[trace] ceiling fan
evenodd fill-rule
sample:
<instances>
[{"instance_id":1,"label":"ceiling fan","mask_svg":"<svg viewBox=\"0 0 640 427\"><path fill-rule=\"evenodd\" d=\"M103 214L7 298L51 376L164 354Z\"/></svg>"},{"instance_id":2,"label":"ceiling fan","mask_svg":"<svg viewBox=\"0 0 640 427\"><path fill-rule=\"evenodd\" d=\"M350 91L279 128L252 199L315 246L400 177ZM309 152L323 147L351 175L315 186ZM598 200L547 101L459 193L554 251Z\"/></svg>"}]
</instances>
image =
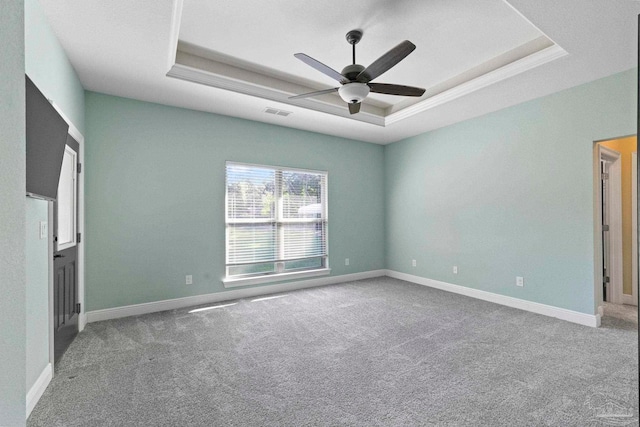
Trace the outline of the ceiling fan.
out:
<instances>
[{"instance_id":1,"label":"ceiling fan","mask_svg":"<svg viewBox=\"0 0 640 427\"><path fill-rule=\"evenodd\" d=\"M415 50L416 46L408 40L402 42L383 55L366 68L356 63L355 46L361 39L363 34L362 30L351 30L346 35L346 39L352 46L353 64L346 66L340 73L315 59L303 53L296 53L294 56L315 69L340 82L341 86L329 89L312 92L290 97L288 99L298 99L322 95L337 91L342 99L348 104L350 114L358 114L362 102L370 92L393 95L421 97L426 89L416 87L381 83L372 83L371 81L390 69Z\"/></svg>"}]
</instances>

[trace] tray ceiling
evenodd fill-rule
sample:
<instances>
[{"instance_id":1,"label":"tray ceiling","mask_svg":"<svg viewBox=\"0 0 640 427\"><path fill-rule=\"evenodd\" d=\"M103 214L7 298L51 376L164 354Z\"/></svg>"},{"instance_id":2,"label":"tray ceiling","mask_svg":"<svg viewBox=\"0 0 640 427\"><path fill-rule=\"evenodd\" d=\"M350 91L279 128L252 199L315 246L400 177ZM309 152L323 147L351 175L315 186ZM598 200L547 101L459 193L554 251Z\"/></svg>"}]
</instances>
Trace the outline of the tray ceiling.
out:
<instances>
[{"instance_id":1,"label":"tray ceiling","mask_svg":"<svg viewBox=\"0 0 640 427\"><path fill-rule=\"evenodd\" d=\"M562 56L565 52L514 9L502 0L467 0L430 2L427 14L424 2L412 1L372 3L366 0L356 0L349 3L350 13L334 13L341 8L338 1L302 3L291 0L275 0L268 5L275 12L267 14L251 0L242 0L231 3L200 0L187 0L183 5L175 64L169 72L169 76L382 126L401 120L452 99L452 93L464 94L483 87L481 78L515 63L520 65L492 80L504 79ZM338 71L351 63L351 47L345 39L346 29L363 29L364 37L356 47L356 61L365 66L406 38L419 47L414 52L375 81L427 88L427 92L420 99L371 93L363 102L361 113L350 116L338 93L298 100L288 100L289 96L337 86L336 82L294 58L293 53L306 53ZM211 17L215 17L228 25L210 25ZM465 84L466 90L456 90Z\"/></svg>"},{"instance_id":2,"label":"tray ceiling","mask_svg":"<svg viewBox=\"0 0 640 427\"><path fill-rule=\"evenodd\" d=\"M228 115L376 143L388 143L631 68L635 65L636 28L640 2L625 0L609 2L573 0L557 1L450 0L418 1L352 0L347 7L339 1L303 2L293 0L214 2L202 0L112 0L107 4L99 0L40 0L51 24L86 89L131 98ZM366 66L403 40L411 40L418 48L392 69L374 81L424 87L427 93L419 99L373 94L365 100L361 113L349 115L345 103L335 94L293 101L288 96L336 86L334 81L294 58L293 53L303 52L339 71L352 60L350 47L344 37L347 31L358 28L365 33L357 48L357 62ZM264 114L269 109L289 112L285 115Z\"/></svg>"}]
</instances>

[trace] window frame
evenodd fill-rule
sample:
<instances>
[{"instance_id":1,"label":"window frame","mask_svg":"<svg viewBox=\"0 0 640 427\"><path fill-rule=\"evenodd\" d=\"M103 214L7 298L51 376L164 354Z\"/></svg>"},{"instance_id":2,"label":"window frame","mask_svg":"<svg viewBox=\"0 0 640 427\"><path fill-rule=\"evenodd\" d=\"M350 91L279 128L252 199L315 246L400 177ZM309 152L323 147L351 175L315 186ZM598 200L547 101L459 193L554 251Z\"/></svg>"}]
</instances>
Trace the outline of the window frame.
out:
<instances>
[{"instance_id":1,"label":"window frame","mask_svg":"<svg viewBox=\"0 0 640 427\"><path fill-rule=\"evenodd\" d=\"M328 210L328 172L317 170L230 161L225 161L225 204L224 208L225 224L225 277L221 280L226 288L287 280L313 277L330 274L329 261L329 246L328 227L329 221ZM249 219L245 218L229 219L229 199L228 166L235 166L273 170L275 183L274 190L274 214L272 219L261 218ZM241 264L229 264L229 226L239 224L272 224L275 228L276 261L246 263L246 265L273 264L273 271L231 275L229 273L230 268ZM322 211L320 218L284 218L284 192L282 186L282 175L286 172L321 175L321 195L320 202ZM284 259L284 224L323 224L325 247L324 255L298 258L294 259ZM285 270L284 266L287 261L321 258L320 267L314 268L301 268Z\"/></svg>"}]
</instances>

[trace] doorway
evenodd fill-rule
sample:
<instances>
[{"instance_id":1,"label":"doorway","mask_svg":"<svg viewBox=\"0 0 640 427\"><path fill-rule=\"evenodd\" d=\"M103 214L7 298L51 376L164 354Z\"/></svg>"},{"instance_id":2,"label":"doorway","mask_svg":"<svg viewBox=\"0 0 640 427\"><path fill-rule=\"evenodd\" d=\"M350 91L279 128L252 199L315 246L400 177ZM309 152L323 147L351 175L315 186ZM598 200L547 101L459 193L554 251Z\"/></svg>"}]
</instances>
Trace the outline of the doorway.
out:
<instances>
[{"instance_id":1,"label":"doorway","mask_svg":"<svg viewBox=\"0 0 640 427\"><path fill-rule=\"evenodd\" d=\"M596 142L596 150L597 172L594 178L596 193L596 303L601 316L605 310L604 307L611 304L637 305L638 270L637 261L637 136L631 136Z\"/></svg>"},{"instance_id":2,"label":"doorway","mask_svg":"<svg viewBox=\"0 0 640 427\"><path fill-rule=\"evenodd\" d=\"M56 200L53 205L54 226L53 285L53 294L54 358L54 364L58 362L79 331L79 317L81 310L78 289L78 245L80 236L78 232L78 163L79 143L69 135L66 142Z\"/></svg>"}]
</instances>

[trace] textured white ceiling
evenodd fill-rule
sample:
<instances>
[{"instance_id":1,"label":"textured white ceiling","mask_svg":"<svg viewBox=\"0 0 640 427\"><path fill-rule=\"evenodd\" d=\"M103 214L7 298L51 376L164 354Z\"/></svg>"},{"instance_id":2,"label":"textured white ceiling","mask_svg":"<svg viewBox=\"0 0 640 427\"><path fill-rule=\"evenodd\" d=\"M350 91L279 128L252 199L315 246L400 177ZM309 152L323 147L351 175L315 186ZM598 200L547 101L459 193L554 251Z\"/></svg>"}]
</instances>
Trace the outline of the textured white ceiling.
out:
<instances>
[{"instance_id":1,"label":"textured white ceiling","mask_svg":"<svg viewBox=\"0 0 640 427\"><path fill-rule=\"evenodd\" d=\"M86 89L99 92L260 121L360 140L384 144L474 117L634 67L637 53L637 16L640 12L640 2L631 0L512 0L508 2L500 0L364 1L339 2L335 1L311 2L280 0L261 2L246 0L209 2L194 0L127 0L40 0L51 24ZM350 61L350 51L343 35L351 28L362 28L366 34L358 46L358 62L366 65L405 38L417 44L417 51L376 81L426 87L451 77L490 56L499 54L539 35L538 29L569 53L569 55L386 127L360 122L346 118L167 77L174 60L178 31L181 39L261 66L310 79L320 85L332 85L333 81L293 58L295 52L304 52L339 70ZM266 106L294 112L287 118L263 113Z\"/></svg>"},{"instance_id":2,"label":"textured white ceiling","mask_svg":"<svg viewBox=\"0 0 640 427\"><path fill-rule=\"evenodd\" d=\"M266 7L256 7L256 0L237 0L233 2L214 2L207 0L184 0L179 36L181 41L280 72L301 76L327 88L336 86L336 82L293 57L293 53L304 52L338 71L351 63L351 48L344 36L350 29L361 29L364 33L363 40L356 46L357 62L366 66L406 38L417 45L417 49L399 64L375 81L429 88L492 58L541 36L541 32L501 0L483 0L385 1L351 0L345 12L345 2L341 0L327 0L320 2L301 2L297 0L273 0L266 3ZM370 96L392 104L402 101L403 97L374 94Z\"/></svg>"}]
</instances>

